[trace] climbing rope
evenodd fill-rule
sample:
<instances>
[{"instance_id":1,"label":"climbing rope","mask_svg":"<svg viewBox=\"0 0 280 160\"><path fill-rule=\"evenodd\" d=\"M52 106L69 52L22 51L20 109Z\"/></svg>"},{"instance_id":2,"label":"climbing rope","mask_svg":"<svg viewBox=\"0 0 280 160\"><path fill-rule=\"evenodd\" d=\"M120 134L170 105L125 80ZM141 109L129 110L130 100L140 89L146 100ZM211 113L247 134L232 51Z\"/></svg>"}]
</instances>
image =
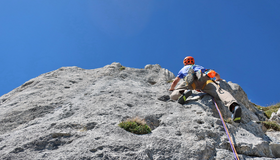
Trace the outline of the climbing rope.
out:
<instances>
[{"instance_id":1,"label":"climbing rope","mask_svg":"<svg viewBox=\"0 0 280 160\"><path fill-rule=\"evenodd\" d=\"M220 111L214 99L215 98L212 98L217 110L218 110L218 112L222 121L224 128L227 134L228 139L229 139L232 150L236 160L239 160L239 158L234 146L232 141L228 130L225 124L224 120Z\"/></svg>"}]
</instances>

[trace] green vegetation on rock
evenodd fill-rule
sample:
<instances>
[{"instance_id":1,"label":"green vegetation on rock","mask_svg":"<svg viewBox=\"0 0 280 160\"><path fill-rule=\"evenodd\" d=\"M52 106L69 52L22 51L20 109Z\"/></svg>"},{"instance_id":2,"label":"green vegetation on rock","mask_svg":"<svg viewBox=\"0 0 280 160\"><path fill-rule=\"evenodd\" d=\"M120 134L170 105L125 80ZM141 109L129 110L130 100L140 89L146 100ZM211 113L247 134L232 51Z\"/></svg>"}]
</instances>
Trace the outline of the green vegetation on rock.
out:
<instances>
[{"instance_id":1,"label":"green vegetation on rock","mask_svg":"<svg viewBox=\"0 0 280 160\"><path fill-rule=\"evenodd\" d=\"M137 117L132 119L127 119L127 120L120 123L119 126L120 127L126 130L127 131L137 134L146 134L151 132L151 131L150 127L146 124L145 120L141 120L141 119Z\"/></svg>"},{"instance_id":2,"label":"green vegetation on rock","mask_svg":"<svg viewBox=\"0 0 280 160\"><path fill-rule=\"evenodd\" d=\"M268 129L272 129L276 131L280 131L280 126L276 123L278 122L272 121L263 121L262 124Z\"/></svg>"},{"instance_id":3,"label":"green vegetation on rock","mask_svg":"<svg viewBox=\"0 0 280 160\"><path fill-rule=\"evenodd\" d=\"M120 71L125 70L126 67L123 66L119 68Z\"/></svg>"},{"instance_id":4,"label":"green vegetation on rock","mask_svg":"<svg viewBox=\"0 0 280 160\"><path fill-rule=\"evenodd\" d=\"M254 104L256 108L257 107L260 110L262 110L267 118L270 119L273 112L277 113L277 111L278 111L280 107L280 103L279 103L266 107L264 107ZM266 128L269 130L272 129L276 131L280 131L280 125L276 122L274 121L269 120L265 121L261 121L261 122L265 127Z\"/></svg>"},{"instance_id":5,"label":"green vegetation on rock","mask_svg":"<svg viewBox=\"0 0 280 160\"><path fill-rule=\"evenodd\" d=\"M172 83L173 81L174 80L171 80L167 81L167 83Z\"/></svg>"},{"instance_id":6,"label":"green vegetation on rock","mask_svg":"<svg viewBox=\"0 0 280 160\"><path fill-rule=\"evenodd\" d=\"M262 106L255 105L258 109L264 111L265 114L267 118L270 118L272 113L274 112L277 113L277 111L278 111L280 107L280 103L277 103L277 104L266 107L262 107Z\"/></svg>"}]
</instances>

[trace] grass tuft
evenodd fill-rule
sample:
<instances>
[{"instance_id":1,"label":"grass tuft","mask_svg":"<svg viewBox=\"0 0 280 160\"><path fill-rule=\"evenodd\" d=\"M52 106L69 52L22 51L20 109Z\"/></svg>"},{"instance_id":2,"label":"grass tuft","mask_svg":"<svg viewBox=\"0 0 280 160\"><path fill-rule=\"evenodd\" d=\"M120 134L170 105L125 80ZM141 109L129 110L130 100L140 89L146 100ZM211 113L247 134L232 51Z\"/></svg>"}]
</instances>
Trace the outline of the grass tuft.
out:
<instances>
[{"instance_id":1,"label":"grass tuft","mask_svg":"<svg viewBox=\"0 0 280 160\"><path fill-rule=\"evenodd\" d=\"M277 104L266 107L264 107L256 105L256 107L260 110L264 111L265 114L268 119L270 119L271 115L273 112L277 113L277 111L278 111L280 107L280 103L277 103Z\"/></svg>"},{"instance_id":2,"label":"grass tuft","mask_svg":"<svg viewBox=\"0 0 280 160\"><path fill-rule=\"evenodd\" d=\"M233 124L233 122L231 118L227 118L229 119L224 119L225 122L231 124Z\"/></svg>"},{"instance_id":3,"label":"grass tuft","mask_svg":"<svg viewBox=\"0 0 280 160\"><path fill-rule=\"evenodd\" d=\"M280 125L276 124L278 123L274 121L262 121L262 123L268 130L271 129L272 129L276 131L280 131Z\"/></svg>"},{"instance_id":4,"label":"grass tuft","mask_svg":"<svg viewBox=\"0 0 280 160\"><path fill-rule=\"evenodd\" d=\"M126 67L122 66L119 68L120 71L125 70Z\"/></svg>"},{"instance_id":5,"label":"grass tuft","mask_svg":"<svg viewBox=\"0 0 280 160\"><path fill-rule=\"evenodd\" d=\"M277 113L277 111L278 111L280 107L280 103L276 103L276 104L266 107L264 107L254 104L254 106L260 110L262 110L267 118L270 119L273 112ZM276 121L272 121L268 120L266 121L261 121L261 122L265 128L269 130L272 129L276 131L280 131L280 126Z\"/></svg>"},{"instance_id":6,"label":"grass tuft","mask_svg":"<svg viewBox=\"0 0 280 160\"><path fill-rule=\"evenodd\" d=\"M120 127L126 130L127 131L137 134L147 134L151 132L151 131L150 127L146 124L145 120L140 119L139 117L136 117L132 119L127 119L127 120L120 123L119 126Z\"/></svg>"},{"instance_id":7,"label":"grass tuft","mask_svg":"<svg viewBox=\"0 0 280 160\"><path fill-rule=\"evenodd\" d=\"M168 80L167 83L172 83L174 81L172 80Z\"/></svg>"}]
</instances>

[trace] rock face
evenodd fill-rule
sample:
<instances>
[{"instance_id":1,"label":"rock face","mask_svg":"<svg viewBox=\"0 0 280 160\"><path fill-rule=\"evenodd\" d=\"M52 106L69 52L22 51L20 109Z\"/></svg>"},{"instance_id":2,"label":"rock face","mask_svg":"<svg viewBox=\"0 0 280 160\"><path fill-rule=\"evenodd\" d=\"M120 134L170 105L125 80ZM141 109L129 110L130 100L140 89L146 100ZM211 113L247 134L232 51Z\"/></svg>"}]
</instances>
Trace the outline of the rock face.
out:
<instances>
[{"instance_id":1,"label":"rock face","mask_svg":"<svg viewBox=\"0 0 280 160\"><path fill-rule=\"evenodd\" d=\"M280 123L280 107L276 114L274 111L271 115L270 121L271 120L272 121L276 121L279 125Z\"/></svg>"},{"instance_id":2,"label":"rock face","mask_svg":"<svg viewBox=\"0 0 280 160\"><path fill-rule=\"evenodd\" d=\"M124 68L120 63L113 63L102 68L87 70L76 67L64 67L30 80L9 93L0 97L0 159L62 159L137 159L141 160L180 159L234 159L228 139L217 111L210 96L194 91L187 104L183 105L169 100L169 94L170 80L175 78L174 74L158 65L147 65L144 69ZM242 105L242 120L241 124L227 123L228 128L240 159L273 159L279 157L279 139L267 136L258 121L265 120L263 113L256 109L248 99L246 94L239 85L221 80L220 86L232 93ZM152 133L144 135L137 135L126 131L118 126L119 122L137 116L146 120L147 124L152 128ZM230 118L231 114L221 102L216 101L225 119Z\"/></svg>"}]
</instances>

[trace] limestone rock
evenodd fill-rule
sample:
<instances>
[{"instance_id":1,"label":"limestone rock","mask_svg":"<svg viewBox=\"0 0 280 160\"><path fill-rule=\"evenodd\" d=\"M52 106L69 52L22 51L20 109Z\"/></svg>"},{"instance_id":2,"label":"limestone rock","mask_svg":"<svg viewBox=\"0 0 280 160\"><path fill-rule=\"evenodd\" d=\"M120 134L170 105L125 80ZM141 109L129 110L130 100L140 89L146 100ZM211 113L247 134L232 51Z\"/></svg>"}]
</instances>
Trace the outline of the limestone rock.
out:
<instances>
[{"instance_id":1,"label":"limestone rock","mask_svg":"<svg viewBox=\"0 0 280 160\"><path fill-rule=\"evenodd\" d=\"M187 104L181 105L168 99L170 85L169 81L175 78L174 74L158 65L148 65L143 69L124 67L119 63L113 63L101 68L87 70L77 67L63 67L57 70L43 74L26 82L21 86L0 97L0 159L136 159L143 160L163 159L234 159L225 131L211 97L194 91ZM258 111L248 99L246 94L239 85L221 80L220 86L232 93L241 105L243 115L241 124L227 123L227 125L240 159L270 159L279 158L278 145L280 140L271 135L267 136L258 122L264 117L263 113ZM120 122L128 118L133 118L137 116L146 120L147 124L152 128L152 133L144 135L137 135L126 131L118 126ZM231 118L231 114L221 101L216 101L225 119Z\"/></svg>"},{"instance_id":2,"label":"limestone rock","mask_svg":"<svg viewBox=\"0 0 280 160\"><path fill-rule=\"evenodd\" d=\"M280 126L280 108L276 113L274 112L272 113L270 119L268 120L273 121L274 121L278 123Z\"/></svg>"}]
</instances>

